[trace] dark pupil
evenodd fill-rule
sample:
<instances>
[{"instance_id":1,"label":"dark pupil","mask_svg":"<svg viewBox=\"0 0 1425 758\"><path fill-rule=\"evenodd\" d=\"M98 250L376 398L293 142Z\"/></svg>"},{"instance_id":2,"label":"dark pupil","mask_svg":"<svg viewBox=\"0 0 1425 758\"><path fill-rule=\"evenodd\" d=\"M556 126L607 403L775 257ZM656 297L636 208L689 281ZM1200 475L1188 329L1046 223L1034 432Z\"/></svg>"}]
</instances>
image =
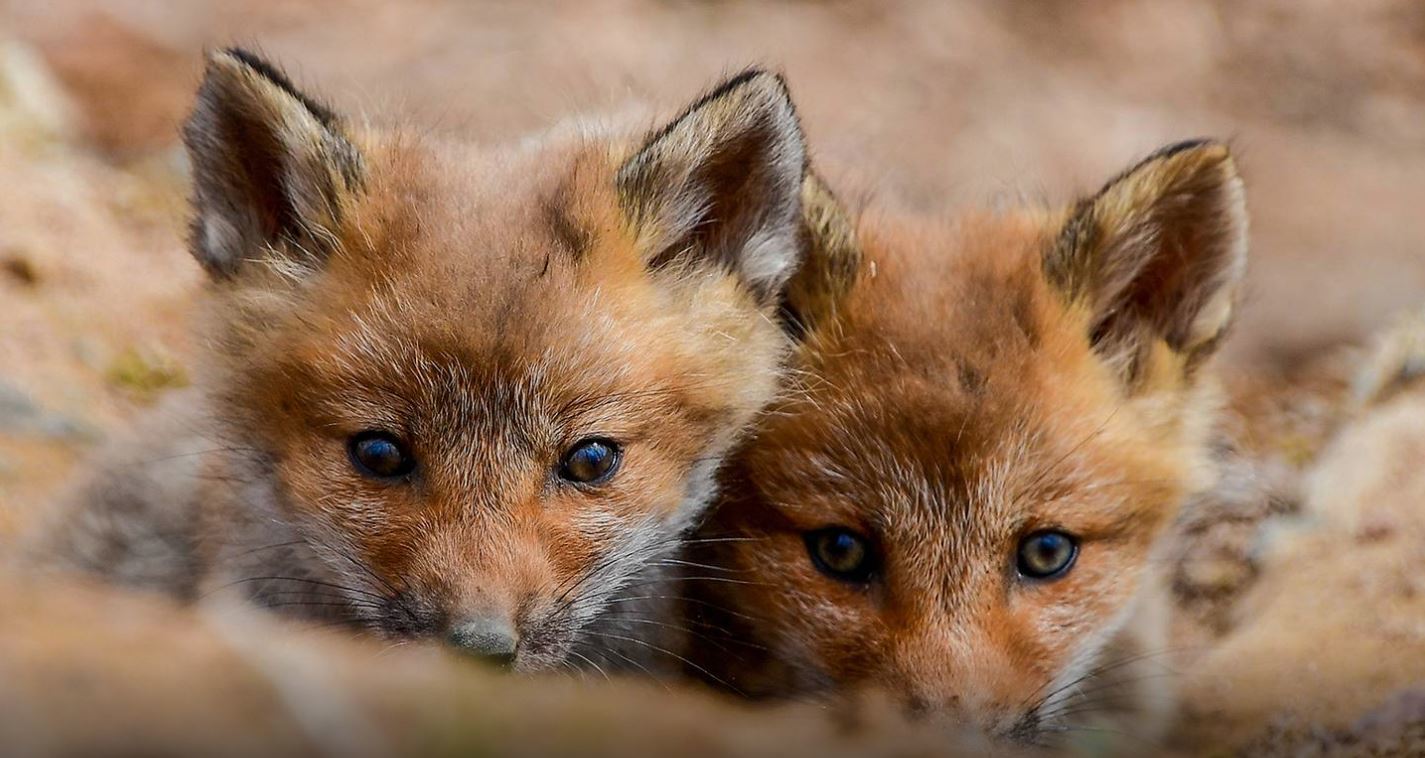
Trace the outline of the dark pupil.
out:
<instances>
[{"instance_id":1,"label":"dark pupil","mask_svg":"<svg viewBox=\"0 0 1425 758\"><path fill-rule=\"evenodd\" d=\"M583 444L571 453L565 465L566 477L574 481L585 483L596 481L608 474L614 462L614 451L609 445L597 441Z\"/></svg>"},{"instance_id":2,"label":"dark pupil","mask_svg":"<svg viewBox=\"0 0 1425 758\"><path fill-rule=\"evenodd\" d=\"M833 571L850 574L855 572L860 568L866 557L865 546L859 538L846 532L834 532L824 535L820 542L819 556L824 564Z\"/></svg>"},{"instance_id":3,"label":"dark pupil","mask_svg":"<svg viewBox=\"0 0 1425 758\"><path fill-rule=\"evenodd\" d=\"M1049 576L1064 570L1074 557L1075 548L1072 540L1066 535L1056 532L1045 532L1028 537L1021 546L1020 555L1020 571L1027 576L1040 578Z\"/></svg>"},{"instance_id":4,"label":"dark pupil","mask_svg":"<svg viewBox=\"0 0 1425 758\"><path fill-rule=\"evenodd\" d=\"M392 440L382 437L370 437L358 441L356 445L356 456L361 465L376 476L389 477L404 473L406 466L406 458L400 447Z\"/></svg>"}]
</instances>

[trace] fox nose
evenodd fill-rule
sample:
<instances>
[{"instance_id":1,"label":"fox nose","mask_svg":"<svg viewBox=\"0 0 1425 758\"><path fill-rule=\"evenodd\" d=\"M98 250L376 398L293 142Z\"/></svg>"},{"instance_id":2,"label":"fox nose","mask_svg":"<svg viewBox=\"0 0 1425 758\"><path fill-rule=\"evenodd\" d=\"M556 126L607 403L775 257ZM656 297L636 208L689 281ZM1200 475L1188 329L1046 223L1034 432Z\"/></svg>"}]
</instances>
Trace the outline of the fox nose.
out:
<instances>
[{"instance_id":1,"label":"fox nose","mask_svg":"<svg viewBox=\"0 0 1425 758\"><path fill-rule=\"evenodd\" d=\"M447 635L447 642L457 649L501 668L510 668L515 660L518 641L518 637L511 623L507 620L496 618L478 618L454 624Z\"/></svg>"}]
</instances>

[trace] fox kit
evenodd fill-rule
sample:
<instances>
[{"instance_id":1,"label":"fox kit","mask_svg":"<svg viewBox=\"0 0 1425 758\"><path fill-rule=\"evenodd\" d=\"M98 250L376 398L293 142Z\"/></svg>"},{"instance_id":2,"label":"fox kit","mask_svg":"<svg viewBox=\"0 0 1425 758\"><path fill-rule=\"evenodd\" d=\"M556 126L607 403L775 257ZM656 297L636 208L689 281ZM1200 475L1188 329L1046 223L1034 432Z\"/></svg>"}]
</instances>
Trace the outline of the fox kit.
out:
<instances>
[{"instance_id":1,"label":"fox kit","mask_svg":"<svg viewBox=\"0 0 1425 758\"><path fill-rule=\"evenodd\" d=\"M184 136L194 175L192 252L210 276L203 298L204 345L198 396L186 399L116 452L30 548L31 555L188 598L235 590L259 604L396 636L435 636L523 671L564 664L581 631L628 578L673 545L713 495L715 466L776 391L789 342L775 318L783 286L798 262L804 150L800 128L781 78L754 70L729 79L660 129L623 133L580 126L494 152L409 131L379 131L354 124L302 93L275 68L243 50L213 53Z\"/></svg>"},{"instance_id":2,"label":"fox kit","mask_svg":"<svg viewBox=\"0 0 1425 758\"><path fill-rule=\"evenodd\" d=\"M1099 193L1062 212L967 216L952 224L862 216L853 228L811 223L821 238L789 291L790 308L807 330L798 358L799 390L778 401L726 469L722 500L690 543L687 611L693 625L691 664L707 677L750 696L791 696L864 689L888 693L915 714L937 713L1012 740L1043 744L1119 714L1118 729L1142 735L1169 704L1162 665L1167 643L1153 556L1185 496L1208 483L1205 443L1215 401L1204 369L1230 320L1248 252L1242 186L1226 147L1209 141L1168 147L1109 182Z\"/></svg>"}]
</instances>

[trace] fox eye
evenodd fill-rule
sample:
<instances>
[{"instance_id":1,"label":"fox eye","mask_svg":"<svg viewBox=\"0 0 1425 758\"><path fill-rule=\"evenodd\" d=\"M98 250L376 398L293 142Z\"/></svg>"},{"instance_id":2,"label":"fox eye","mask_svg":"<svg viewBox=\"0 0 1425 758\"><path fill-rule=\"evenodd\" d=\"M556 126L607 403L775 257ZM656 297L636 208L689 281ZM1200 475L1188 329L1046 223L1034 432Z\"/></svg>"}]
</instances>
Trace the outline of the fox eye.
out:
<instances>
[{"instance_id":1,"label":"fox eye","mask_svg":"<svg viewBox=\"0 0 1425 758\"><path fill-rule=\"evenodd\" d=\"M864 583L870 579L876 568L876 561L874 553L866 538L846 528L834 527L805 533L805 539L808 551L813 563L822 573L841 581L857 583Z\"/></svg>"},{"instance_id":2,"label":"fox eye","mask_svg":"<svg viewBox=\"0 0 1425 758\"><path fill-rule=\"evenodd\" d=\"M608 480L617 470L621 461L621 451L616 443L605 439L594 438L581 441L566 452L560 465L559 472L560 477L568 481L581 484L596 484Z\"/></svg>"},{"instance_id":3,"label":"fox eye","mask_svg":"<svg viewBox=\"0 0 1425 758\"><path fill-rule=\"evenodd\" d=\"M1041 530L1028 535L1019 542L1017 553L1017 570L1022 576L1033 579L1051 579L1062 575L1068 571L1075 561L1078 551L1078 543L1074 537L1064 532L1053 530Z\"/></svg>"},{"instance_id":4,"label":"fox eye","mask_svg":"<svg viewBox=\"0 0 1425 758\"><path fill-rule=\"evenodd\" d=\"M385 432L370 431L358 434L351 438L348 446L349 454L355 468L361 473L367 476L384 479L397 478L409 473L414 467L415 461L399 440Z\"/></svg>"}]
</instances>

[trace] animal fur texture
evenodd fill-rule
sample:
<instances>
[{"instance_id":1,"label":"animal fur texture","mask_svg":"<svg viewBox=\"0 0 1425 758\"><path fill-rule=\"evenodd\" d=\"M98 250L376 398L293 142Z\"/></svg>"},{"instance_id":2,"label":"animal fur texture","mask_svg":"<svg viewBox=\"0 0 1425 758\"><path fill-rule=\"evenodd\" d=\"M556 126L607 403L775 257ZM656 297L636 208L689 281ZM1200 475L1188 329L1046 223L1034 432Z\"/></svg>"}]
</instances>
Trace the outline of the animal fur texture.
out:
<instances>
[{"instance_id":1,"label":"animal fur texture","mask_svg":"<svg viewBox=\"0 0 1425 758\"><path fill-rule=\"evenodd\" d=\"M723 499L691 541L679 593L684 595L690 670L721 687L753 697L803 697L878 690L914 714L973 724L997 736L1032 744L1155 738L1172 707L1166 597L1157 557L1182 502L1212 482L1207 443L1217 401L1206 363L1229 324L1247 261L1247 225L1242 185L1227 147L1202 140L1169 147L1122 173L1097 193L1062 211L966 215L950 222L873 211L838 222L829 194L807 205L825 239L789 290L789 309L807 329L796 360L798 390L773 406L725 471ZM1027 539L1046 530L1069 536L1078 546L1072 562L1059 575L1035 579L1018 568L1017 552ZM864 575L832 576L812 560L816 536L834 528L857 536L868 558Z\"/></svg>"},{"instance_id":2,"label":"animal fur texture","mask_svg":"<svg viewBox=\"0 0 1425 758\"><path fill-rule=\"evenodd\" d=\"M235 592L262 606L397 637L445 637L529 671L567 664L572 647L609 598L641 569L663 560L714 493L713 469L760 409L774 397L790 341L776 319L781 290L797 263L805 150L793 106L779 76L752 70L728 80L658 129L578 124L501 149L443 140L413 128L379 129L355 124L296 88L279 70L248 52L227 49L212 55L184 136L194 175L191 251L210 276L204 293L198 387L116 444L26 549L27 561L84 571L188 599ZM571 481L561 473L570 452L589 439L616 450L616 471L605 481ZM372 432L401 452L399 476L363 474L354 445Z\"/></svg>"}]
</instances>

